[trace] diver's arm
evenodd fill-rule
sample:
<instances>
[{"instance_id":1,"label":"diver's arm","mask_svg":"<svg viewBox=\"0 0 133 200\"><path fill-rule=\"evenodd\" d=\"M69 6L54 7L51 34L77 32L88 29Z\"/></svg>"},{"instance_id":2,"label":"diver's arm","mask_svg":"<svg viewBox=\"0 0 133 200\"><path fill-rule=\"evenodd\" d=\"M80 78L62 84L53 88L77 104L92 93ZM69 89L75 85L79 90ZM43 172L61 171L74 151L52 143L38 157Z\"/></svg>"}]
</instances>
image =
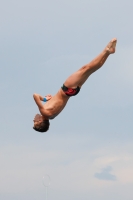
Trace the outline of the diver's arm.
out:
<instances>
[{"instance_id":1,"label":"diver's arm","mask_svg":"<svg viewBox=\"0 0 133 200\"><path fill-rule=\"evenodd\" d=\"M38 94L33 94L33 97L39 109L42 109L43 107L43 105L41 101L43 101L44 98Z\"/></svg>"},{"instance_id":2,"label":"diver's arm","mask_svg":"<svg viewBox=\"0 0 133 200\"><path fill-rule=\"evenodd\" d=\"M43 106L42 101L44 101L44 98L38 94L33 94L33 97L39 109L40 113L44 116L48 117L49 115L49 110L48 112L45 108L44 110L44 104Z\"/></svg>"},{"instance_id":3,"label":"diver's arm","mask_svg":"<svg viewBox=\"0 0 133 200\"><path fill-rule=\"evenodd\" d=\"M37 94L33 94L34 100L36 95L37 96L39 97L40 101L44 101L44 99L45 97L46 101L50 100L52 97L53 96L49 94L44 97L42 97L41 95Z\"/></svg>"}]
</instances>

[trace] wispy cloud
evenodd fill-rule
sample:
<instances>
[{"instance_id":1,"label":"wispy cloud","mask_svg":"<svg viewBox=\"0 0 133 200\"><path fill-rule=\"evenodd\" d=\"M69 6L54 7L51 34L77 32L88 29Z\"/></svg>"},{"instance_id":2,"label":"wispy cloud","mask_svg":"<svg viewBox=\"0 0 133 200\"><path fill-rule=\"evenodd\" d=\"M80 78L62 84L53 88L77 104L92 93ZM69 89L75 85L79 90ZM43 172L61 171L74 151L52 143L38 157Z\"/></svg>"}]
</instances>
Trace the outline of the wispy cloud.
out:
<instances>
[{"instance_id":1,"label":"wispy cloud","mask_svg":"<svg viewBox=\"0 0 133 200\"><path fill-rule=\"evenodd\" d=\"M110 166L105 167L107 168L101 169L103 170L99 173L95 173L94 177L95 175L95 179L96 178L100 180L116 181L116 176L112 174L111 175L112 167Z\"/></svg>"}]
</instances>

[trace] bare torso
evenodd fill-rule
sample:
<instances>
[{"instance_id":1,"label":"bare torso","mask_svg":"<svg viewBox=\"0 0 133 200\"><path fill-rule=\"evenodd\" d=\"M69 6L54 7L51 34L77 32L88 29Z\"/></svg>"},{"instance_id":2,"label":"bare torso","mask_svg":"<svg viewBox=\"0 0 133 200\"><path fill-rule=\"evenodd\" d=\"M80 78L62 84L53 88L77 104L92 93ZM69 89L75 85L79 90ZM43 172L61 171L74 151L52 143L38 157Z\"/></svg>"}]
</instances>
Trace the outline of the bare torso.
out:
<instances>
[{"instance_id":1,"label":"bare torso","mask_svg":"<svg viewBox=\"0 0 133 200\"><path fill-rule=\"evenodd\" d=\"M45 112L46 113L48 118L50 119L54 119L64 108L67 103L67 102L70 97L66 95L65 94L62 90L61 88L57 93L56 95L55 95L48 101L43 105ZM43 116L43 113L42 114Z\"/></svg>"}]
</instances>

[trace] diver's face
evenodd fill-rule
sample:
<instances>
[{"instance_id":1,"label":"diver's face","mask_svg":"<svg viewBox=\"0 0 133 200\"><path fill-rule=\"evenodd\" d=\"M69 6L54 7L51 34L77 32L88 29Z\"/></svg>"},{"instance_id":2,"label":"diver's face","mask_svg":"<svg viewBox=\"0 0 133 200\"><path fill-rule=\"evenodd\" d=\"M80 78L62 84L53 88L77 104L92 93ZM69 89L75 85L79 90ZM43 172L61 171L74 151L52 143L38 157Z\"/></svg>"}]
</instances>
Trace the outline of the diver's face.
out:
<instances>
[{"instance_id":1,"label":"diver's face","mask_svg":"<svg viewBox=\"0 0 133 200\"><path fill-rule=\"evenodd\" d=\"M34 126L35 128L37 124L38 125L43 121L43 117L39 114L36 114L33 121L34 122Z\"/></svg>"}]
</instances>

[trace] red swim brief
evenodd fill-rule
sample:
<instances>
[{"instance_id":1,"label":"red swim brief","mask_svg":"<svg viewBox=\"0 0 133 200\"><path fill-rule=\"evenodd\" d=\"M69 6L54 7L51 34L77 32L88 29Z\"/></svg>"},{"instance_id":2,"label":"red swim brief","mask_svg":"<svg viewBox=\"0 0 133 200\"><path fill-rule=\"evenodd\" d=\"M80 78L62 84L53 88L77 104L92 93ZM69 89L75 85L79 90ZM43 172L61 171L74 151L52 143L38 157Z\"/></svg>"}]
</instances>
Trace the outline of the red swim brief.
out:
<instances>
[{"instance_id":1,"label":"red swim brief","mask_svg":"<svg viewBox=\"0 0 133 200\"><path fill-rule=\"evenodd\" d=\"M81 87L77 86L78 87L73 89L71 88L66 87L63 83L63 86L61 87L64 92L67 96L74 96L78 94L80 90L80 88Z\"/></svg>"}]
</instances>

